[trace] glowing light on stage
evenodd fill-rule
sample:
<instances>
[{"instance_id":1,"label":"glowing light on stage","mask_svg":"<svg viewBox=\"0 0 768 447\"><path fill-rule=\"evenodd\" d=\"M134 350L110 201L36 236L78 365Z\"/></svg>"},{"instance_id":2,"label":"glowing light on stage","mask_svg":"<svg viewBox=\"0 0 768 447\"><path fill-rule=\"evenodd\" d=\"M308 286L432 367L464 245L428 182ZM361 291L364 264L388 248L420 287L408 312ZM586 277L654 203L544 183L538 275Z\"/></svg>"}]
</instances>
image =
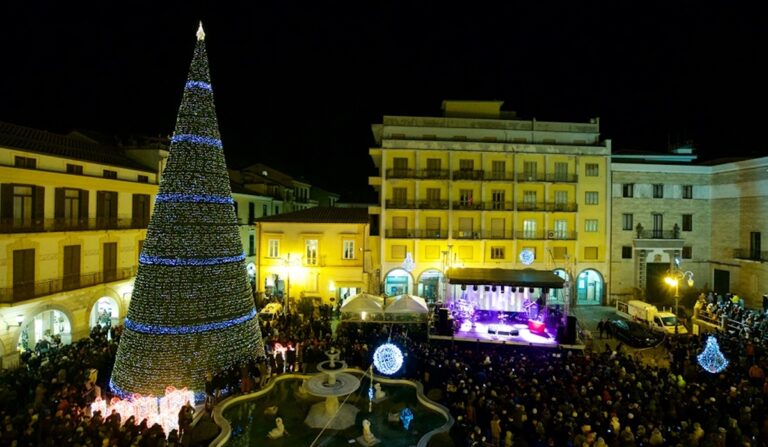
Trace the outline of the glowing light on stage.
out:
<instances>
[{"instance_id":1,"label":"glowing light on stage","mask_svg":"<svg viewBox=\"0 0 768 447\"><path fill-rule=\"evenodd\" d=\"M537 321L533 320L528 320L528 326L529 330L533 333L542 334L545 332L545 326L544 322Z\"/></svg>"},{"instance_id":2,"label":"glowing light on stage","mask_svg":"<svg viewBox=\"0 0 768 447\"><path fill-rule=\"evenodd\" d=\"M705 348L703 352L697 356L698 362L703 369L713 374L721 372L726 368L729 363L720 350L718 342L714 336L709 336L707 340Z\"/></svg>"},{"instance_id":3,"label":"glowing light on stage","mask_svg":"<svg viewBox=\"0 0 768 447\"><path fill-rule=\"evenodd\" d=\"M164 397L134 395L132 399L124 399L114 398L108 403L99 397L91 404L92 412L99 411L105 419L114 409L120 416L121 424L125 423L132 415L135 419L137 424L146 418L149 427L156 423L162 426L166 434L173 430L178 428L178 415L181 408L188 402L193 403L195 399L194 393L186 388L178 389L171 386L166 388Z\"/></svg>"},{"instance_id":4,"label":"glowing light on stage","mask_svg":"<svg viewBox=\"0 0 768 447\"><path fill-rule=\"evenodd\" d=\"M397 372L402 367L404 359L401 351L395 344L387 343L378 347L374 353L373 360L374 365L379 372L386 375L391 375Z\"/></svg>"}]
</instances>

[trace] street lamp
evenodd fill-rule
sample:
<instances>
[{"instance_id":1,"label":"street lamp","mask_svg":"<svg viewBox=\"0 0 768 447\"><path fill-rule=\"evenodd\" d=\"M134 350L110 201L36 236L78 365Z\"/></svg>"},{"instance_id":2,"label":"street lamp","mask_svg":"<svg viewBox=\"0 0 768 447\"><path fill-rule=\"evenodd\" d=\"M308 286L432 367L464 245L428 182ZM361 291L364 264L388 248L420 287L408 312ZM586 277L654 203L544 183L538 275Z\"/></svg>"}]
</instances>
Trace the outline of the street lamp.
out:
<instances>
[{"instance_id":1,"label":"street lamp","mask_svg":"<svg viewBox=\"0 0 768 447\"><path fill-rule=\"evenodd\" d=\"M290 290L291 285L290 284L292 271L295 273L297 266L300 261L300 257L294 257L292 261L290 253L289 252L283 260L285 266L286 278L286 297L285 297L283 310L285 315L287 315L289 310Z\"/></svg>"},{"instance_id":2,"label":"street lamp","mask_svg":"<svg viewBox=\"0 0 768 447\"><path fill-rule=\"evenodd\" d=\"M674 311L675 317L675 334L678 335L678 317L679 287L680 281L687 281L688 287L693 287L694 283L693 276L695 275L690 271L673 270L663 279L669 286L673 286L675 291L674 297L675 299L675 307Z\"/></svg>"}]
</instances>

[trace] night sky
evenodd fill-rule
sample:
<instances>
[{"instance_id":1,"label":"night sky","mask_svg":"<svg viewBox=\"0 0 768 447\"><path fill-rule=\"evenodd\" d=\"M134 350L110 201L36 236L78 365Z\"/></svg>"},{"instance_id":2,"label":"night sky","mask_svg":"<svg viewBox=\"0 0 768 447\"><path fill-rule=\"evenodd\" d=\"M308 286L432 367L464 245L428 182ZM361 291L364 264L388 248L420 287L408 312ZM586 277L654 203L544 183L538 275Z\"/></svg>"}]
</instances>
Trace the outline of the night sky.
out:
<instances>
[{"instance_id":1,"label":"night sky","mask_svg":"<svg viewBox=\"0 0 768 447\"><path fill-rule=\"evenodd\" d=\"M505 100L505 110L514 110L524 119L583 121L600 116L603 138L612 138L614 149L665 151L668 145L692 140L703 159L729 155L765 155L766 65L768 34L763 12L736 3L672 1L650 2L456 2L397 1L327 2L250 1L246 2L80 2L8 0L1 5L0 120L55 131L86 129L112 134L171 135L194 45L198 19L204 22L219 122L228 162L234 168L260 161L344 195L348 201L371 199L366 177L374 172L367 150L374 144L369 128L386 114L439 115L442 99Z\"/></svg>"}]
</instances>

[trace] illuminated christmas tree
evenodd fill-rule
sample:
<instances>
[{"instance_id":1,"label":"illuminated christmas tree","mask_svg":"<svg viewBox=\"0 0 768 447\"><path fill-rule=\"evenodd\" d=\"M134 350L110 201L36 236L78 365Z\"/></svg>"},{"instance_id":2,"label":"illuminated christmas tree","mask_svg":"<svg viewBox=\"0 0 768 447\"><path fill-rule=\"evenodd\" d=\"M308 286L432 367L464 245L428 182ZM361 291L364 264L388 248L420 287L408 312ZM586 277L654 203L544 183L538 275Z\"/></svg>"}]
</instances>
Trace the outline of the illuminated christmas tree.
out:
<instances>
[{"instance_id":1,"label":"illuminated christmas tree","mask_svg":"<svg viewBox=\"0 0 768 447\"><path fill-rule=\"evenodd\" d=\"M705 348L703 352L697 356L698 362L702 368L711 373L718 373L724 370L729 363L720 350L719 345L715 337L710 335L707 340Z\"/></svg>"},{"instance_id":2,"label":"illuminated christmas tree","mask_svg":"<svg viewBox=\"0 0 768 447\"><path fill-rule=\"evenodd\" d=\"M166 386L185 387L197 391L203 390L205 374L245 360L264 356L264 349L245 265L245 258L236 220L228 175L216 118L202 24L197 33L198 38L178 115L167 164L163 174L139 263L139 267L110 385L113 392L123 396L135 394L163 396Z\"/></svg>"}]
</instances>

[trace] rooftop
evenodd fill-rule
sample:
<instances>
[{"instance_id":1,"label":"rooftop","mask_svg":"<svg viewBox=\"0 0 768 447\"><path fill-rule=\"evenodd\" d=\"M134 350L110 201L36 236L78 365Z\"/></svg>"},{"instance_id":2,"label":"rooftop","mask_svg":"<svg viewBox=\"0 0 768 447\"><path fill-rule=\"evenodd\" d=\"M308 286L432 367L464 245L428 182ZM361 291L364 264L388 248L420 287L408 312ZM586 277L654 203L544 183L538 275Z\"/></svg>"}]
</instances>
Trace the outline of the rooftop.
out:
<instances>
[{"instance_id":1,"label":"rooftop","mask_svg":"<svg viewBox=\"0 0 768 447\"><path fill-rule=\"evenodd\" d=\"M256 222L273 222L296 223L369 223L369 217L367 208L348 208L326 207L314 207L303 210L294 212L263 217L256 219Z\"/></svg>"}]
</instances>

